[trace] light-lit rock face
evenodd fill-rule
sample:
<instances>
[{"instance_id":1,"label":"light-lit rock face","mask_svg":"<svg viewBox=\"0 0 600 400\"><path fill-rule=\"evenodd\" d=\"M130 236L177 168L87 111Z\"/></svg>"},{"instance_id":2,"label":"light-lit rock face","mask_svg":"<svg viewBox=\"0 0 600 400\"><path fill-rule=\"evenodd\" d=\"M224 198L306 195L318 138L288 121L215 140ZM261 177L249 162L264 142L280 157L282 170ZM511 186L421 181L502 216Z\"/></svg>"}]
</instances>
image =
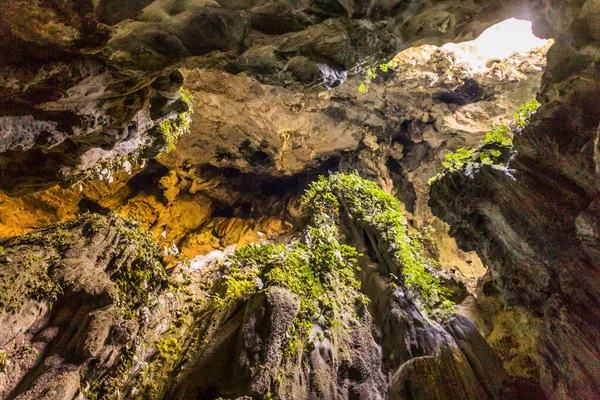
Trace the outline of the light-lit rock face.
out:
<instances>
[{"instance_id":1,"label":"light-lit rock face","mask_svg":"<svg viewBox=\"0 0 600 400\"><path fill-rule=\"evenodd\" d=\"M435 213L451 225L461 247L476 250L490 269L482 288L484 312L491 316L490 342L502 353L510 370L523 377L537 377L550 398L594 398L599 394L598 343L597 309L598 297L597 190L598 186L597 149L600 112L596 99L600 90L600 54L597 50L600 37L595 29L587 26L589 20L600 18L597 2L582 2L577 9L564 8L556 14L556 44L549 53L549 63L538 98L544 103L529 125L514 141L519 154L511 165L515 171L513 179L486 169L472 179L453 174L433 185L430 203ZM495 297L514 308L500 313Z\"/></svg>"},{"instance_id":2,"label":"light-lit rock face","mask_svg":"<svg viewBox=\"0 0 600 400\"><path fill-rule=\"evenodd\" d=\"M507 123L518 106L535 96L545 63L543 50L512 57L502 63L517 65L510 77L497 73L496 69L487 69L476 73L460 63L451 52L431 45L402 51L395 59L398 65L396 70L372 82L365 93L360 93L358 76L336 89L294 94L281 87L266 85L246 76L233 76L213 70L184 70L186 86L193 94L195 111L190 129L177 149L160 157L159 164L153 164L137 177L139 167L128 174L124 171L114 175L113 182L93 180L77 184L70 189L52 188L46 192L14 198L3 197L4 237L75 216L79 212L109 210L141 221L167 244L174 242L190 257L236 243L241 244L261 240L260 231L264 237L280 233L293 221L293 202L290 209L286 196L298 195L304 187L265 195L270 181L285 180L293 186L300 176L306 184L316 168L325 173L329 169L357 170L398 194L414 215L415 226L434 225L443 268L457 270L471 285L485 271L475 255L461 252L446 234L447 228L432 216L427 205L429 187L426 182L440 168L440 160L445 152L476 145L493 123ZM476 92L473 98L462 97L462 78L471 77ZM236 171L238 178L232 178L227 171ZM14 211L19 209L22 219ZM220 211L230 209L229 214Z\"/></svg>"},{"instance_id":3,"label":"light-lit rock face","mask_svg":"<svg viewBox=\"0 0 600 400\"><path fill-rule=\"evenodd\" d=\"M298 197L298 193L291 189L277 195L259 187L260 180L255 176L230 177L227 185L223 185L224 175L217 171L194 176L197 184L201 175L206 181L206 187L190 189L192 183L181 180L172 172L157 164L151 164L143 172L135 171L133 175L123 172L115 174L113 183L97 180L85 181L67 190L58 186L39 193L18 197L0 196L2 207L0 211L0 237L16 236L47 225L71 219L82 213L91 212L103 214L114 213L140 222L144 228L149 229L162 246L169 248L174 244L189 258L235 244L257 243L285 232L291 228L286 196ZM256 186L242 184L247 179L255 180ZM238 187L233 184L237 179Z\"/></svg>"},{"instance_id":4,"label":"light-lit rock face","mask_svg":"<svg viewBox=\"0 0 600 400\"><path fill-rule=\"evenodd\" d=\"M375 368L356 372L337 388L347 394L350 386L359 384L389 398L468 398L465 392L435 389L446 374L465 384L461 387L476 398L522 396L533 398L596 398L600 390L597 314L598 220L599 51L599 7L596 0L516 2L324 1L171 1L165 0L56 2L7 0L0 17L0 191L0 237L13 236L75 217L82 212L114 213L139 220L153 233L170 264L179 250L189 257L276 237L298 223L298 200L308 182L331 170L358 171L404 201L411 228L435 227L436 249L432 249L444 269L475 293L458 308L476 322L486 344L469 320L461 317L443 332L414 317L407 304L385 303L374 317L411 315L409 331L425 324L419 344L447 343L451 351L432 361L426 352L392 367L373 355L379 346L391 354L395 351L380 320L359 331L360 356ZM47 381L56 379L58 391L46 398L72 398L77 393L79 377L115 366L111 358L94 371L93 359L122 345L99 346L96 331L78 332L69 346L64 323L46 325L49 319L80 312L77 321L100 321L102 303L95 303L96 289L83 283L84 308L49 310L47 304L29 303L17 352L28 355L4 376L0 352L0 390L13 390L11 397L39 398ZM444 153L477 145L491 124L508 122L518 106L536 96L544 104L526 130L514 139L519 155L511 165L516 179L485 169L473 179L452 174L434 184L431 196L427 180L440 171ZM450 51L432 46L473 39L492 24L509 17L528 18L539 36L556 38L545 72L545 51L513 56L478 71L469 71ZM233 365L210 358L210 350L235 348L234 335L242 335L248 346L240 354L254 354L265 333L251 331L272 312L293 313L295 300L285 293L255 299L241 310L229 310L234 322L211 327L208 348L185 342L188 348L208 354L197 358L198 366L226 371ZM182 83L193 92L195 113L190 127L176 149L153 160L166 146L157 126L188 109L178 92ZM244 379L231 391L219 377L192 376L168 393L181 396L218 385L220 393L247 393ZM95 179L65 189L67 176L82 178L100 161L128 159ZM97 260L104 247L96 246L78 265L85 281L87 272L101 276L111 269ZM358 91L366 68L394 57L399 66L369 82L364 93ZM25 387L19 382L26 372L38 376L38 386ZM510 377L515 393L500 392L497 382ZM150 333L149 343L158 344L166 331L161 328ZM497 373L494 380L475 366L484 358L485 369ZM54 265L57 256L48 248L43 261ZM120 325L120 315L107 316L111 326ZM89 237L74 224L73 237ZM314 365L324 367L325 357L315 355ZM54 328L59 327L60 344L54 344ZM59 358L46 357L51 349L59 349ZM173 378L168 370L160 370L161 378ZM32 367L41 356L45 366ZM198 281L216 278L199 274Z\"/></svg>"},{"instance_id":5,"label":"light-lit rock face","mask_svg":"<svg viewBox=\"0 0 600 400\"><path fill-rule=\"evenodd\" d=\"M334 0L293 2L287 1L136 1L123 4L113 1L68 1L60 4L11 0L4 3L0 36L2 79L0 97L2 112L0 116L0 164L6 172L1 184L5 192L22 193L40 190L65 180L64 172L82 173L95 162L134 154L144 147L148 157L154 157L161 146L148 131L181 107L176 91L182 81L172 71L191 60L194 67L216 68L234 74L248 74L265 83L303 92L312 85L323 81L329 87L338 86L346 77L419 41L467 40L503 18L504 14L525 15L529 12L516 5L503 4L500 10L492 2L455 2L425 6L421 1L341 2ZM21 179L9 179L18 174Z\"/></svg>"}]
</instances>

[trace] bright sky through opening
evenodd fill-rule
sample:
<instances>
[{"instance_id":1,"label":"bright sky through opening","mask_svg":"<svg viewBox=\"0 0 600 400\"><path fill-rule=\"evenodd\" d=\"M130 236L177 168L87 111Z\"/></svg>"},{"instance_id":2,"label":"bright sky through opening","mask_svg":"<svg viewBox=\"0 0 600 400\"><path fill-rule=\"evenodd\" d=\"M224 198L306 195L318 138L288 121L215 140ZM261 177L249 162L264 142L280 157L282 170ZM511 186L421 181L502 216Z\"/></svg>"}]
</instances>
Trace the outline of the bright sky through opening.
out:
<instances>
[{"instance_id":1,"label":"bright sky through opening","mask_svg":"<svg viewBox=\"0 0 600 400\"><path fill-rule=\"evenodd\" d=\"M456 44L447 44L442 47L453 51L464 61L470 63L474 70L480 70L485 68L487 61L506 58L516 52L520 53L528 51L538 47L544 46L548 41L536 37L532 31L532 23L529 21L519 20L512 18L495 25L489 28L476 39L472 41Z\"/></svg>"}]
</instances>

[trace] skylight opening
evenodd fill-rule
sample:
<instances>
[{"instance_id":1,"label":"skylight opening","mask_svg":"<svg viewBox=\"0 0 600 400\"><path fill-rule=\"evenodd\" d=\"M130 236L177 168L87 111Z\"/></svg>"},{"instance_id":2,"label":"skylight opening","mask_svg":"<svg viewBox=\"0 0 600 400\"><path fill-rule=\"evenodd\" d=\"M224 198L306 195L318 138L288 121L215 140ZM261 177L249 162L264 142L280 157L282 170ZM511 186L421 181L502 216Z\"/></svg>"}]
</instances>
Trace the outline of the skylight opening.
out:
<instances>
[{"instance_id":1,"label":"skylight opening","mask_svg":"<svg viewBox=\"0 0 600 400\"><path fill-rule=\"evenodd\" d=\"M533 34L532 27L532 23L528 21L512 18L492 26L485 31L475 40L456 44L452 43L446 44L442 48L453 51L461 60L470 64L474 71L481 71L486 69L486 65L496 60L500 60L508 57L515 53L523 53L548 45L551 40L540 39Z\"/></svg>"}]
</instances>

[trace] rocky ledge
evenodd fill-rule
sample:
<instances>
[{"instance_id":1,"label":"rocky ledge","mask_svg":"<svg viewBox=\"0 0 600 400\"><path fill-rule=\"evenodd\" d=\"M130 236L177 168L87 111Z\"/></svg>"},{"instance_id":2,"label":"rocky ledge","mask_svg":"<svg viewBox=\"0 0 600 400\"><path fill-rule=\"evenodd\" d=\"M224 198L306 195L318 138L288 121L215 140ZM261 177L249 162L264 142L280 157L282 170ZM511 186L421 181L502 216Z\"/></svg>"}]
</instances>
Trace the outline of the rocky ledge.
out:
<instances>
[{"instance_id":1,"label":"rocky ledge","mask_svg":"<svg viewBox=\"0 0 600 400\"><path fill-rule=\"evenodd\" d=\"M597 0L481 1L414 1L256 0L32 1L6 0L0 14L0 223L0 327L0 397L11 399L128 398L316 398L333 399L598 398L600 391L598 304L600 237L598 188L600 112L597 102L600 91L600 6ZM425 46L472 40L491 24L511 17L527 18L538 36L555 39L544 64L545 51L529 54L527 63L516 56L488 65L479 75L463 67L449 51ZM515 107L537 94L538 101L511 140L488 125L507 122ZM473 272L466 288L451 271L454 265L471 268L488 271L475 288ZM143 225L116 217L112 213L141 216ZM328 174L329 170L355 171L375 184L353 175ZM302 190L319 175L327 175L311 185L302 203ZM427 224L439 228L435 238Z\"/></svg>"},{"instance_id":2,"label":"rocky ledge","mask_svg":"<svg viewBox=\"0 0 600 400\"><path fill-rule=\"evenodd\" d=\"M185 263L160 255L158 246L136 224L113 217L85 216L77 220L2 242L2 297L0 317L3 321L0 393L7 399L110 398L310 398L313 394L324 399L444 398L453 399L518 398L536 382L513 381L471 320L452 312L452 304L465 296L452 279L438 274L434 260L427 256L427 236L406 230L399 201L372 183L353 175L334 175L312 184L304 199L304 223L277 243L254 244L236 251L215 252Z\"/></svg>"}]
</instances>

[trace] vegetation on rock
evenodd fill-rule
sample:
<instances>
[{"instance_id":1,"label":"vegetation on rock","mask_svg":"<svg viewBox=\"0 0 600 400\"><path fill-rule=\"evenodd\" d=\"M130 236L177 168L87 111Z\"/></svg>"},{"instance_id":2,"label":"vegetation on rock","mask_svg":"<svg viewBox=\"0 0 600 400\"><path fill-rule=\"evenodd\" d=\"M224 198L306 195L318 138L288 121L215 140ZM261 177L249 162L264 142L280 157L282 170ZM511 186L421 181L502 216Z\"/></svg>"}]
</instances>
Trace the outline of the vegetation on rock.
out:
<instances>
[{"instance_id":1,"label":"vegetation on rock","mask_svg":"<svg viewBox=\"0 0 600 400\"><path fill-rule=\"evenodd\" d=\"M85 340L85 348L69 348L75 357L100 363L95 371L83 377L89 384L84 394L89 398L119 398L111 396L123 386L125 372L130 368L147 326L147 311L153 307L161 293L166 291L177 292L178 288L167 275L159 247L149 232L141 231L139 224L116 217L104 217L97 215L85 215L79 218L21 236L2 241L4 250L0 256L0 313L5 317L21 313L31 313L33 299L45 305L54 313L53 304L57 307L56 313L76 313L84 299L96 298L99 304L93 304L99 308L84 309L90 314L76 314L75 318L85 318L76 340ZM102 335L110 335L115 345L111 359L94 360L104 349L106 338ZM27 342L4 349L11 349L10 360L27 350ZM177 346L165 341L158 351L168 356L177 350ZM127 332L138 332L134 336Z\"/></svg>"},{"instance_id":2,"label":"vegetation on rock","mask_svg":"<svg viewBox=\"0 0 600 400\"><path fill-rule=\"evenodd\" d=\"M365 93L368 88L368 84L373 80L377 78L379 73L385 74L397 68L398 64L393 60L388 61L390 62L385 63L381 63L370 68L366 70L365 75L365 81L361 82L358 89L360 93Z\"/></svg>"},{"instance_id":3,"label":"vegetation on rock","mask_svg":"<svg viewBox=\"0 0 600 400\"><path fill-rule=\"evenodd\" d=\"M356 313L361 304L366 305L370 300L360 292L361 285L355 274L360 270L358 258L362 256L353 246L344 243L339 227L348 213L351 217L349 223L366 230L378 237L381 250L386 252L393 265L387 265L389 276L399 277L400 282L413 296L415 302L423 311L433 315L445 316L451 309L453 303L447 298L448 292L434 275L438 263L425 256L422 235L409 233L399 200L383 191L377 184L365 180L356 175L336 174L327 177L322 176L311 185L304 196L302 205L308 222L299 240L292 244L249 245L235 252L226 262L230 264L225 276L214 285L220 304L227 305L273 286L280 286L297 295L300 300L300 310L287 336L287 354L292 355L307 339L314 323L322 318L329 330L344 324L335 318L342 313Z\"/></svg>"},{"instance_id":4,"label":"vegetation on rock","mask_svg":"<svg viewBox=\"0 0 600 400\"><path fill-rule=\"evenodd\" d=\"M520 133L528 123L541 104L537 100L533 100L520 107L514 115L514 122L510 127L506 125L499 125L492 128L481 142L479 147L470 149L460 148L456 151L445 155L445 160L442 164L446 169L429 180L430 185L437 180L450 173L458 172L470 177L477 173L481 167L486 165L504 172L510 175L508 167L508 163L516 154L513 144L512 139L506 136L510 130L515 133Z\"/></svg>"},{"instance_id":5,"label":"vegetation on rock","mask_svg":"<svg viewBox=\"0 0 600 400\"><path fill-rule=\"evenodd\" d=\"M159 124L158 128L162 135L165 142L165 153L174 150L181 137L188 131L191 120L191 116L194 112L192 104L192 93L182 87L180 90L180 98L188 105L189 109L188 111L178 114L175 119L166 119Z\"/></svg>"},{"instance_id":6,"label":"vegetation on rock","mask_svg":"<svg viewBox=\"0 0 600 400\"><path fill-rule=\"evenodd\" d=\"M335 220L336 216L328 213L333 210L323 210L312 215L312 220L299 241L289 245L266 244L261 246L252 244L239 250L227 260L232 263L222 280L216 284L215 289L223 305L246 298L260 289L264 290L274 286L282 287L294 293L300 300L300 309L287 335L287 348L285 352L286 356L292 356L301 348L308 338L314 322L322 318L325 324L330 330L340 326L340 321L334 316L353 310L359 304L366 304L369 300L359 292L360 282L354 277L354 271L357 267L357 259L358 253L355 248L340 242L338 227Z\"/></svg>"},{"instance_id":7,"label":"vegetation on rock","mask_svg":"<svg viewBox=\"0 0 600 400\"><path fill-rule=\"evenodd\" d=\"M99 161L85 171L63 169L62 173L64 181L71 185L73 185L83 180L98 179L112 184L114 179L113 174L124 171L130 174L134 168L145 164L144 154L148 148L154 146L154 143L145 142L132 152L125 155L114 155ZM179 113L175 117L169 116L148 131L146 136L150 138L158 136L160 151L155 157L160 157L161 154L170 152L175 149L177 144L182 136L188 131L191 121L191 116L194 112L192 102L193 98L191 92L182 87L180 90L180 99L187 104L189 110Z\"/></svg>"},{"instance_id":8,"label":"vegetation on rock","mask_svg":"<svg viewBox=\"0 0 600 400\"><path fill-rule=\"evenodd\" d=\"M379 243L379 251L384 254L379 263L386 263L389 274L399 277L405 288L413 294L415 301L420 308L428 313L445 315L451 310L452 302L447 298L448 292L434 275L438 266L436 261L426 256L423 243L423 236L418 233L409 233L402 210L401 202L395 197L387 193L374 183L363 179L355 174L335 174L328 177L322 177L311 185L305 197L305 203L312 212L331 209L338 201L346 213L350 214L354 223L370 235Z\"/></svg>"},{"instance_id":9,"label":"vegetation on rock","mask_svg":"<svg viewBox=\"0 0 600 400\"><path fill-rule=\"evenodd\" d=\"M527 126L532 116L536 113L538 109L541 105L535 98L534 100L527 102L518 109L514 116L514 122L515 126L513 130L516 133L521 133L523 129Z\"/></svg>"}]
</instances>

